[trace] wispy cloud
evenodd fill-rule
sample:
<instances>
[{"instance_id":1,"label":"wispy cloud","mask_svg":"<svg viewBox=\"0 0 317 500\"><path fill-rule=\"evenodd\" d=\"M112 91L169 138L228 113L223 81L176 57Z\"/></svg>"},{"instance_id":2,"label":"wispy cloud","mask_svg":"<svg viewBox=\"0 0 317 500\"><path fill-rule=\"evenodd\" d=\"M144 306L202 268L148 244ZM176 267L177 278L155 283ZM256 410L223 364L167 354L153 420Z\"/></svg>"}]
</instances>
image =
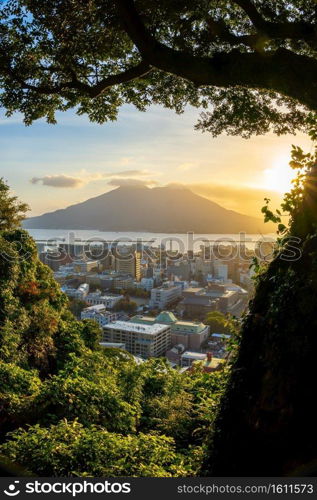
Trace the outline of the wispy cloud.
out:
<instances>
[{"instance_id":1,"label":"wispy cloud","mask_svg":"<svg viewBox=\"0 0 317 500\"><path fill-rule=\"evenodd\" d=\"M40 184L44 186L48 186L60 188L79 188L92 182L105 180L114 179L115 183L109 185L118 185L118 179L126 180L131 183L134 180L141 183L143 182L153 185L153 181L140 180L138 181L137 177L144 177L148 176L150 172L147 170L124 170L116 172L95 172L93 173L83 170L76 176L69 176L64 174L56 175L48 175L41 177L34 177L29 181L33 184Z\"/></svg>"},{"instance_id":2,"label":"wispy cloud","mask_svg":"<svg viewBox=\"0 0 317 500\"><path fill-rule=\"evenodd\" d=\"M41 177L34 177L29 181L33 184L40 184L45 186L49 186L59 188L77 188L83 185L84 183L82 179L65 175L48 175Z\"/></svg>"}]
</instances>

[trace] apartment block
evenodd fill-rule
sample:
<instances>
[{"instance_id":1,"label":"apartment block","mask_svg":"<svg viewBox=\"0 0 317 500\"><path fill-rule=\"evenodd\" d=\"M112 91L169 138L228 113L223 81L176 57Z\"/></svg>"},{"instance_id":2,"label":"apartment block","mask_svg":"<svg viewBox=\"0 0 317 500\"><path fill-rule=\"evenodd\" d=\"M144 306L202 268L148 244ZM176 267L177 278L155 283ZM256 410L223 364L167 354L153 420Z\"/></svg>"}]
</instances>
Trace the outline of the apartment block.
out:
<instances>
[{"instance_id":1,"label":"apartment block","mask_svg":"<svg viewBox=\"0 0 317 500\"><path fill-rule=\"evenodd\" d=\"M126 321L118 321L111 323L103 328L104 333L103 338L103 342L120 343L124 344L127 351L136 356L144 358L157 357L164 356L166 352L171 346L171 333L169 325L156 324L152 325L144 325L136 324Z\"/></svg>"},{"instance_id":2,"label":"apartment block","mask_svg":"<svg viewBox=\"0 0 317 500\"><path fill-rule=\"evenodd\" d=\"M94 305L84 309L81 313L81 318L82 320L86 319L90 319L96 321L102 328L112 322L116 321L117 317L117 314L106 310L105 306L102 304L97 304L99 305Z\"/></svg>"},{"instance_id":3,"label":"apartment block","mask_svg":"<svg viewBox=\"0 0 317 500\"><path fill-rule=\"evenodd\" d=\"M90 305L101 305L105 306L106 309L113 309L117 302L121 300L123 297L122 295L110 294L104 295L99 291L96 292L88 294L85 300Z\"/></svg>"},{"instance_id":4,"label":"apartment block","mask_svg":"<svg viewBox=\"0 0 317 500\"><path fill-rule=\"evenodd\" d=\"M154 309L159 309L161 310L167 308L165 307L182 297L182 289L180 286L176 286L172 285L167 286L162 286L151 290L151 294L150 307Z\"/></svg>"}]
</instances>

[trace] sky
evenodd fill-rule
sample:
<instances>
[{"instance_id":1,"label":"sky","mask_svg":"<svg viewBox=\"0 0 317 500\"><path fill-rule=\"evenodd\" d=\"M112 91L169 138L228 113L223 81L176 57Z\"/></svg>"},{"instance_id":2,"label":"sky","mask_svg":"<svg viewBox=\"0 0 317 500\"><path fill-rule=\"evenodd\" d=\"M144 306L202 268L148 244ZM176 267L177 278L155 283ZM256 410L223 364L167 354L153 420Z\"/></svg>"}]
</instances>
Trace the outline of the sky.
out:
<instances>
[{"instance_id":1,"label":"sky","mask_svg":"<svg viewBox=\"0 0 317 500\"><path fill-rule=\"evenodd\" d=\"M288 165L292 143L298 145L307 151L311 151L311 141L304 135L275 137L272 133L247 140L223 135L215 139L209 134L193 130L199 115L198 109L188 108L182 116L158 106L152 106L144 114L125 104L120 110L118 120L101 125L90 123L87 117L78 117L73 110L57 115L58 125L50 125L41 120L28 127L24 125L21 116L16 115L9 119L0 112L0 176L6 180L14 192L31 207L30 215L37 215L71 205L101 194L124 184L142 183L152 187L177 183L186 185L196 193L211 199L226 208L250 215L259 216L264 197L269 197L277 207L283 193L289 188L293 172Z\"/></svg>"}]
</instances>

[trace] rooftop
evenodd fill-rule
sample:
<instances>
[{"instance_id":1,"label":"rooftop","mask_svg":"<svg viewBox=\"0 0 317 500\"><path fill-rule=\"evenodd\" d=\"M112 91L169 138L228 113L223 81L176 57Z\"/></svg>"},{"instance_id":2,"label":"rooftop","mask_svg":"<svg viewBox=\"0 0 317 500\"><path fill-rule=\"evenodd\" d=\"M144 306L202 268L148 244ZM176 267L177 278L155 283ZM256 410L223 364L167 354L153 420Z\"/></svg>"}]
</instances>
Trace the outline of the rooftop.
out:
<instances>
[{"instance_id":1,"label":"rooftop","mask_svg":"<svg viewBox=\"0 0 317 500\"><path fill-rule=\"evenodd\" d=\"M185 357L183 358L198 360L204 361L207 357L207 354L205 353L194 352L190 351L187 351L182 354L182 358Z\"/></svg>"},{"instance_id":2,"label":"rooftop","mask_svg":"<svg viewBox=\"0 0 317 500\"><path fill-rule=\"evenodd\" d=\"M189 287L185 290L186 294L203 294L205 291L205 289L201 287Z\"/></svg>"},{"instance_id":3,"label":"rooftop","mask_svg":"<svg viewBox=\"0 0 317 500\"><path fill-rule=\"evenodd\" d=\"M168 327L167 325L159 324L158 323L150 325L144 324L133 323L129 321L115 321L105 327L105 328L113 330L120 330L153 335L161 332L166 330Z\"/></svg>"},{"instance_id":4,"label":"rooftop","mask_svg":"<svg viewBox=\"0 0 317 500\"><path fill-rule=\"evenodd\" d=\"M102 312L106 310L104 304L97 304L99 305L94 305L83 309L83 312Z\"/></svg>"},{"instance_id":5,"label":"rooftop","mask_svg":"<svg viewBox=\"0 0 317 500\"><path fill-rule=\"evenodd\" d=\"M208 368L217 369L218 367L226 362L224 359L214 357L210 360L206 359L203 364L203 366Z\"/></svg>"},{"instance_id":6,"label":"rooftop","mask_svg":"<svg viewBox=\"0 0 317 500\"><path fill-rule=\"evenodd\" d=\"M162 311L156 318L156 322L161 323L174 323L178 320L177 319L173 313L168 311Z\"/></svg>"}]
</instances>

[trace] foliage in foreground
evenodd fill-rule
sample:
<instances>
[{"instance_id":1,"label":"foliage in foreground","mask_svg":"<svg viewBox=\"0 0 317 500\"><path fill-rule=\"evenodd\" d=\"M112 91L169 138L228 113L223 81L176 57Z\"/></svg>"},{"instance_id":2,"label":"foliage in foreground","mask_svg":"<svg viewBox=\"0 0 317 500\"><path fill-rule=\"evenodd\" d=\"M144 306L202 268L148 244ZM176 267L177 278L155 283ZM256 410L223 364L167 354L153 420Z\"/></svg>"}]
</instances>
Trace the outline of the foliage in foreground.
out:
<instances>
[{"instance_id":1,"label":"foliage in foreground","mask_svg":"<svg viewBox=\"0 0 317 500\"><path fill-rule=\"evenodd\" d=\"M293 147L291 166L299 171L291 192L286 194L282 206L282 211L273 212L267 203L263 209L266 219L278 223L278 244L275 257L272 262L259 270L255 295L241 329L239 350L222 401L215 426L216 430L210 457L206 464L209 474L236 476L272 476L291 475L316 474L316 454L317 444L316 421L317 415L314 402L315 384L315 355L317 348L317 308L317 151L305 154L300 148ZM317 132L314 128L309 135L316 141ZM283 221L285 213L290 218L287 226Z\"/></svg>"},{"instance_id":2,"label":"foliage in foreground","mask_svg":"<svg viewBox=\"0 0 317 500\"><path fill-rule=\"evenodd\" d=\"M67 298L62 294L49 269L38 260L35 243L15 222L12 228L8 218L5 230L0 232L0 435L0 453L38 475L171 476L195 475L200 468L206 440L209 435L225 378L223 373L205 374L199 367L190 376L171 369L164 360L155 359L139 364L127 352L109 349L104 350L99 347L100 331L98 324L88 320L81 322L76 320L69 311ZM3 196L0 200L0 211L4 200Z\"/></svg>"}]
</instances>

